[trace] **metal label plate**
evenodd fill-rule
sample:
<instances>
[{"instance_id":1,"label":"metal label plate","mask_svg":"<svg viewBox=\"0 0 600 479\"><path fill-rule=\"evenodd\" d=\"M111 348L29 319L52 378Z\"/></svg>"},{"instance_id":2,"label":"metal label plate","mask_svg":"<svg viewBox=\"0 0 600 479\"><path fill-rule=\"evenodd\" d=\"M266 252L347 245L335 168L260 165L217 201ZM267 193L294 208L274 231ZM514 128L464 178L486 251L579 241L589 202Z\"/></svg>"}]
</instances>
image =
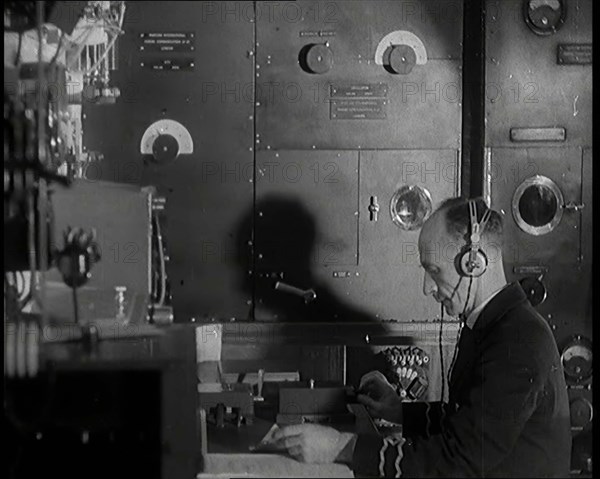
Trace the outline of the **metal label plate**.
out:
<instances>
[{"instance_id":1,"label":"metal label plate","mask_svg":"<svg viewBox=\"0 0 600 479\"><path fill-rule=\"evenodd\" d=\"M557 63L560 65L583 65L592 64L592 43L586 44L559 44L558 47Z\"/></svg>"},{"instance_id":2,"label":"metal label plate","mask_svg":"<svg viewBox=\"0 0 600 479\"><path fill-rule=\"evenodd\" d=\"M305 30L299 32L299 37L303 38L306 37L333 37L337 36L335 31L327 30L313 31L315 30Z\"/></svg>"},{"instance_id":3,"label":"metal label plate","mask_svg":"<svg viewBox=\"0 0 600 479\"><path fill-rule=\"evenodd\" d=\"M331 85L330 90L330 94L331 98L376 98L387 97L388 91L388 83L365 83L363 84L339 85Z\"/></svg>"},{"instance_id":4,"label":"metal label plate","mask_svg":"<svg viewBox=\"0 0 600 479\"><path fill-rule=\"evenodd\" d=\"M510 138L512 142L546 141L558 142L562 142L566 140L566 132L565 128L511 128L510 133Z\"/></svg>"},{"instance_id":5,"label":"metal label plate","mask_svg":"<svg viewBox=\"0 0 600 479\"><path fill-rule=\"evenodd\" d=\"M160 58L156 59L146 59L139 64L144 68L156 71L194 71L194 59L190 58Z\"/></svg>"},{"instance_id":6,"label":"metal label plate","mask_svg":"<svg viewBox=\"0 0 600 479\"><path fill-rule=\"evenodd\" d=\"M349 271L334 271L333 273L333 277L336 278L347 278L351 277L351 272Z\"/></svg>"},{"instance_id":7,"label":"metal label plate","mask_svg":"<svg viewBox=\"0 0 600 479\"><path fill-rule=\"evenodd\" d=\"M517 265L519 266L514 266L513 270L515 274L524 275L541 275L547 273L548 268L544 266L532 265Z\"/></svg>"},{"instance_id":8,"label":"metal label plate","mask_svg":"<svg viewBox=\"0 0 600 479\"><path fill-rule=\"evenodd\" d=\"M193 32L147 32L143 33L140 33L140 43L139 47L140 51L157 52L191 52L195 50L195 36Z\"/></svg>"},{"instance_id":9,"label":"metal label plate","mask_svg":"<svg viewBox=\"0 0 600 479\"><path fill-rule=\"evenodd\" d=\"M387 119L386 100L382 99L339 99L330 101L330 119L362 120L381 119Z\"/></svg>"}]
</instances>

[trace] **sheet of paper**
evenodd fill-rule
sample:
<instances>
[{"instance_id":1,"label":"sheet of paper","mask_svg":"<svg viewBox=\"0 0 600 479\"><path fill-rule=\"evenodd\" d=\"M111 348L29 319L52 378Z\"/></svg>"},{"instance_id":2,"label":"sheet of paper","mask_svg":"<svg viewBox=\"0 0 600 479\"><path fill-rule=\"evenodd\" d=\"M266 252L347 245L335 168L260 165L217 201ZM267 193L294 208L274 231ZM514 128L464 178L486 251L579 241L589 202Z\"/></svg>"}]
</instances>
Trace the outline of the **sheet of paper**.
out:
<instances>
[{"instance_id":1,"label":"sheet of paper","mask_svg":"<svg viewBox=\"0 0 600 479\"><path fill-rule=\"evenodd\" d=\"M253 452L285 452L286 450L284 446L278 446L274 444L273 439L273 435L279 428L277 424L275 423L256 446L252 446L248 449Z\"/></svg>"}]
</instances>

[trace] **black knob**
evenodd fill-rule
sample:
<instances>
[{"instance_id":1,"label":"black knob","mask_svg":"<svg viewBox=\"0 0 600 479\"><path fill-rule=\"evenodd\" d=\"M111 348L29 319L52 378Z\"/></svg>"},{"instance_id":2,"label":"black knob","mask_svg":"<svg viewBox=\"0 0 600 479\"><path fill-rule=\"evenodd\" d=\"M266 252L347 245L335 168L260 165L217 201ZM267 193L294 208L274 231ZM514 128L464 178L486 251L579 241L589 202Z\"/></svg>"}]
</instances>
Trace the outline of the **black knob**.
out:
<instances>
[{"instance_id":1,"label":"black knob","mask_svg":"<svg viewBox=\"0 0 600 479\"><path fill-rule=\"evenodd\" d=\"M547 293L546 289L543 283L538 278L530 277L526 277L519 281L530 302L532 306L536 306L544 302L545 298L546 300Z\"/></svg>"},{"instance_id":2,"label":"black knob","mask_svg":"<svg viewBox=\"0 0 600 479\"><path fill-rule=\"evenodd\" d=\"M414 67L417 59L415 51L409 45L396 45L392 47L389 58L389 68L393 73L406 75L410 73Z\"/></svg>"},{"instance_id":3,"label":"black knob","mask_svg":"<svg viewBox=\"0 0 600 479\"><path fill-rule=\"evenodd\" d=\"M179 145L176 138L169 134L159 134L152 145L153 156L157 161L162 163L174 160L179 155Z\"/></svg>"},{"instance_id":4,"label":"black knob","mask_svg":"<svg viewBox=\"0 0 600 479\"><path fill-rule=\"evenodd\" d=\"M65 283L72 288L76 288L81 286L86 283L91 276L91 267L100 260L100 252L97 244L95 241L95 233L87 234L81 228L69 229L64 233L65 239L65 245L62 251L57 251L56 263Z\"/></svg>"},{"instance_id":5,"label":"black knob","mask_svg":"<svg viewBox=\"0 0 600 479\"><path fill-rule=\"evenodd\" d=\"M311 44L304 47L301 51L299 57L299 61L302 69L308 73L315 74L323 74L329 71L333 65L333 53L327 44Z\"/></svg>"}]
</instances>

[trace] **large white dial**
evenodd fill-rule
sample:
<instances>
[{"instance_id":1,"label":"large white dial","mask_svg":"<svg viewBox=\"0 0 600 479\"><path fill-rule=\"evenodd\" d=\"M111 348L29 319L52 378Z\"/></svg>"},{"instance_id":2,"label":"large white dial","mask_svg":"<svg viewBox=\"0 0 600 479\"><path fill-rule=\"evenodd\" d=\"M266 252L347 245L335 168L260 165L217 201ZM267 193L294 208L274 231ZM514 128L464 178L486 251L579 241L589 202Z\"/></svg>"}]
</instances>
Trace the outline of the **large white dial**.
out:
<instances>
[{"instance_id":1,"label":"large white dial","mask_svg":"<svg viewBox=\"0 0 600 479\"><path fill-rule=\"evenodd\" d=\"M151 155L158 160L164 160L173 159L182 154L193 154L193 140L188 130L180 123L176 121L168 119L162 119L154 123L147 128L142 137L140 145L140 152L145 155Z\"/></svg>"},{"instance_id":2,"label":"large white dial","mask_svg":"<svg viewBox=\"0 0 600 479\"><path fill-rule=\"evenodd\" d=\"M379 43L376 49L375 56L375 63L378 65L384 65L384 53L388 48L396 46L405 45L409 47L414 51L415 59L415 63L418 65L422 65L426 64L428 59L426 49L423 43L419 37L413 33L408 31L399 30L387 34Z\"/></svg>"}]
</instances>

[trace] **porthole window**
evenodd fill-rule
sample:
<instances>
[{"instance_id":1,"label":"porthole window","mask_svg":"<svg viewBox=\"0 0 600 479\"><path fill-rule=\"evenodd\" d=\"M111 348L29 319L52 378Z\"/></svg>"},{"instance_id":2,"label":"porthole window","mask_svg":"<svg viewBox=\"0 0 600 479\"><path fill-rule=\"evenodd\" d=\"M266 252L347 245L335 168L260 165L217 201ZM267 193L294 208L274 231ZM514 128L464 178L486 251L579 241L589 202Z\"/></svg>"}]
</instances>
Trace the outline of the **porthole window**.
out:
<instances>
[{"instance_id":1,"label":"porthole window","mask_svg":"<svg viewBox=\"0 0 600 479\"><path fill-rule=\"evenodd\" d=\"M392 220L397 226L405 230L411 231L420 228L432 212L432 206L431 195L425 188L414 185L400 187L393 196L390 205L390 209Z\"/></svg>"},{"instance_id":2,"label":"porthole window","mask_svg":"<svg viewBox=\"0 0 600 479\"><path fill-rule=\"evenodd\" d=\"M562 193L557 185L550 179L544 176L537 175L527 179L516 189L513 197L512 206L513 217L520 228L527 233L537 236L549 233L558 225L562 217L564 200Z\"/></svg>"},{"instance_id":3,"label":"porthole window","mask_svg":"<svg viewBox=\"0 0 600 479\"><path fill-rule=\"evenodd\" d=\"M564 0L524 0L523 13L525 21L529 28L537 35L551 35L560 29L565 22L566 12L566 6Z\"/></svg>"}]
</instances>

